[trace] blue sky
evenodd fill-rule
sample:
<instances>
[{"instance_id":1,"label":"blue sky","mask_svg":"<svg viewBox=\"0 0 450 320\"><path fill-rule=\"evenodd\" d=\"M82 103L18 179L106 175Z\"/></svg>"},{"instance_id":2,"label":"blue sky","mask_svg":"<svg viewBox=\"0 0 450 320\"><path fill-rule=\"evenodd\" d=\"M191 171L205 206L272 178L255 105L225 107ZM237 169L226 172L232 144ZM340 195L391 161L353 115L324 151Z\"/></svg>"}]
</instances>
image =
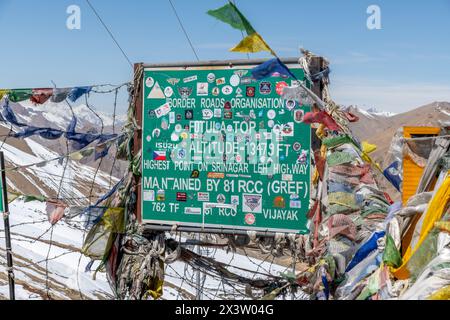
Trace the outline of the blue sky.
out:
<instances>
[{"instance_id":1,"label":"blue sky","mask_svg":"<svg viewBox=\"0 0 450 320\"><path fill-rule=\"evenodd\" d=\"M340 104L354 104L396 112L404 111L434 101L450 100L450 31L450 0L417 1L395 0L324 0L320 1L286 0L236 0L237 5L252 23L254 27L280 56L299 56L299 47L304 47L329 59L332 67L332 96ZM49 87L52 80L59 86L68 86L126 82L132 78L130 67L89 8L84 0L39 0L0 0L0 29L2 33L2 44L0 58L0 87ZM167 0L135 0L121 1L91 0L133 62L191 61L195 58L182 32ZM205 11L223 6L226 0L173 0L201 59L226 59L247 58L243 55L226 51L241 40L240 32L206 15ZM367 6L375 4L381 7L382 30L367 30ZM66 29L67 7L73 4L81 6L81 30ZM98 108L109 111L112 107L111 98L99 101ZM270 57L265 53L252 55L254 57ZM122 111L127 106L122 102Z\"/></svg>"}]
</instances>

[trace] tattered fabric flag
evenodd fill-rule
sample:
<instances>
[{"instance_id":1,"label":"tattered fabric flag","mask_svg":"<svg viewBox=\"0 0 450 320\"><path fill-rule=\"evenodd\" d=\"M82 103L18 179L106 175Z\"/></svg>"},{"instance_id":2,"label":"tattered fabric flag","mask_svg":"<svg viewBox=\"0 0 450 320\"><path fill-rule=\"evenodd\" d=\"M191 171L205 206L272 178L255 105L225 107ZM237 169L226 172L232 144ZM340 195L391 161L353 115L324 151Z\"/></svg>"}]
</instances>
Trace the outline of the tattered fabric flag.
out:
<instances>
[{"instance_id":1,"label":"tattered fabric flag","mask_svg":"<svg viewBox=\"0 0 450 320\"><path fill-rule=\"evenodd\" d=\"M386 239L386 243L385 250L383 256L383 262L388 266L396 268L400 267L402 264L402 258L400 253L395 244L395 242L391 235L387 235Z\"/></svg>"},{"instance_id":2,"label":"tattered fabric flag","mask_svg":"<svg viewBox=\"0 0 450 320\"><path fill-rule=\"evenodd\" d=\"M2 113L2 117L8 122L14 125L21 127L25 127L28 125L20 123L19 123L14 113L9 104L9 102L10 101L6 100L3 107Z\"/></svg>"},{"instance_id":3,"label":"tattered fabric flag","mask_svg":"<svg viewBox=\"0 0 450 320\"><path fill-rule=\"evenodd\" d=\"M79 161L82 164L88 164L98 160L105 157L108 154L113 142L111 141L108 142L104 143L99 143L97 146L90 148L74 153L71 155L71 159Z\"/></svg>"},{"instance_id":4,"label":"tattered fabric flag","mask_svg":"<svg viewBox=\"0 0 450 320\"><path fill-rule=\"evenodd\" d=\"M223 22L228 24L232 27L239 30L247 32L247 37L241 41L238 45L230 50L231 52L253 53L263 51L267 51L276 56L274 52L267 44L263 39L254 29L249 22L233 3L230 2L226 5L216 10L211 10L207 12L210 15Z\"/></svg>"},{"instance_id":5,"label":"tattered fabric flag","mask_svg":"<svg viewBox=\"0 0 450 320\"><path fill-rule=\"evenodd\" d=\"M106 208L100 208L99 205L103 202L110 198L119 188L125 180L125 178L122 178L109 192L100 198L98 200L95 204L89 207L84 210L83 214L89 216L87 217L92 217L92 213L95 212L101 212L93 221L89 221L92 219L88 219L88 222L92 224L96 224L96 223L100 222L103 216L104 212L106 212Z\"/></svg>"},{"instance_id":6,"label":"tattered fabric flag","mask_svg":"<svg viewBox=\"0 0 450 320\"><path fill-rule=\"evenodd\" d=\"M60 103L66 100L68 96L72 89L73 88L55 88L53 91L53 95L50 100L54 103Z\"/></svg>"},{"instance_id":7,"label":"tattered fabric flag","mask_svg":"<svg viewBox=\"0 0 450 320\"><path fill-rule=\"evenodd\" d=\"M340 135L338 136L334 136L323 139L323 146L324 144L327 148L331 149L344 144L352 143L354 141L347 135Z\"/></svg>"},{"instance_id":8,"label":"tattered fabric flag","mask_svg":"<svg viewBox=\"0 0 450 320\"><path fill-rule=\"evenodd\" d=\"M48 216L49 222L53 225L57 224L64 216L65 209L68 208L66 204L60 201L48 201L46 205L46 211Z\"/></svg>"},{"instance_id":9,"label":"tattered fabric flag","mask_svg":"<svg viewBox=\"0 0 450 320\"><path fill-rule=\"evenodd\" d=\"M49 100L52 97L53 93L53 89L49 88L45 88L41 89L33 89L32 91L32 95L30 99L34 104L43 104Z\"/></svg>"},{"instance_id":10,"label":"tattered fabric flag","mask_svg":"<svg viewBox=\"0 0 450 320\"><path fill-rule=\"evenodd\" d=\"M329 237L331 240L338 235L342 235L353 241L356 239L357 229L355 224L349 216L340 214L337 214L330 217L328 221Z\"/></svg>"},{"instance_id":11,"label":"tattered fabric flag","mask_svg":"<svg viewBox=\"0 0 450 320\"><path fill-rule=\"evenodd\" d=\"M354 155L347 152L333 152L332 154L327 157L327 163L329 167L332 167L343 164L353 162L356 158Z\"/></svg>"},{"instance_id":12,"label":"tattered fabric flag","mask_svg":"<svg viewBox=\"0 0 450 320\"><path fill-rule=\"evenodd\" d=\"M0 100L6 95L10 92L10 90L4 89L0 89Z\"/></svg>"},{"instance_id":13,"label":"tattered fabric flag","mask_svg":"<svg viewBox=\"0 0 450 320\"><path fill-rule=\"evenodd\" d=\"M293 100L298 102L302 105L310 106L314 104L313 100L305 89L300 86L293 86L291 87L286 87L283 89L282 98L285 100Z\"/></svg>"},{"instance_id":14,"label":"tattered fabric flag","mask_svg":"<svg viewBox=\"0 0 450 320\"><path fill-rule=\"evenodd\" d=\"M296 79L296 77L282 61L278 58L274 58L254 68L251 72L254 79L260 80L271 77L273 74L277 73L282 76L289 77Z\"/></svg>"},{"instance_id":15,"label":"tattered fabric flag","mask_svg":"<svg viewBox=\"0 0 450 320\"><path fill-rule=\"evenodd\" d=\"M32 97L33 93L32 89L12 89L8 94L9 100L13 102L21 102L27 100L28 100Z\"/></svg>"},{"instance_id":16,"label":"tattered fabric flag","mask_svg":"<svg viewBox=\"0 0 450 320\"><path fill-rule=\"evenodd\" d=\"M38 135L43 138L49 140L55 140L60 138L64 135L62 131L58 129L46 128L38 128L29 126L22 129L23 130L12 135L13 136L11 137L24 139L34 135Z\"/></svg>"},{"instance_id":17,"label":"tattered fabric flag","mask_svg":"<svg viewBox=\"0 0 450 320\"><path fill-rule=\"evenodd\" d=\"M82 96L91 92L92 88L91 86L88 86L84 87L78 87L72 88L69 94L68 95L69 100L73 102L75 102Z\"/></svg>"},{"instance_id":18,"label":"tattered fabric flag","mask_svg":"<svg viewBox=\"0 0 450 320\"><path fill-rule=\"evenodd\" d=\"M369 240L360 247L349 264L346 270L347 273L351 270L362 261L371 253L378 248L378 241L379 239L384 237L386 233L385 234L385 231L375 232Z\"/></svg>"},{"instance_id":19,"label":"tattered fabric flag","mask_svg":"<svg viewBox=\"0 0 450 320\"><path fill-rule=\"evenodd\" d=\"M328 67L322 71L317 73L317 74L311 76L311 80L316 82L322 80L323 78L327 78L331 72L330 68Z\"/></svg>"},{"instance_id":20,"label":"tattered fabric flag","mask_svg":"<svg viewBox=\"0 0 450 320\"><path fill-rule=\"evenodd\" d=\"M345 112L345 116L346 116L349 122L354 123L359 121L360 119L359 117L350 112Z\"/></svg>"},{"instance_id":21,"label":"tattered fabric flag","mask_svg":"<svg viewBox=\"0 0 450 320\"><path fill-rule=\"evenodd\" d=\"M335 204L347 206L349 207L356 206L356 199L354 194L353 193L343 192L332 192L334 193L329 193L328 198L328 202L331 204Z\"/></svg>"},{"instance_id":22,"label":"tattered fabric flag","mask_svg":"<svg viewBox=\"0 0 450 320\"><path fill-rule=\"evenodd\" d=\"M304 117L303 122L309 124L318 123L323 124L330 130L335 131L339 131L341 130L333 118L324 111L321 111L317 112L309 112L304 115Z\"/></svg>"},{"instance_id":23,"label":"tattered fabric flag","mask_svg":"<svg viewBox=\"0 0 450 320\"><path fill-rule=\"evenodd\" d=\"M84 148L92 143L97 140L101 143L115 138L117 137L117 134L103 134L81 133L76 133L77 118L74 115L66 131L65 137L70 141L71 141L71 145L72 149L76 150L80 150Z\"/></svg>"},{"instance_id":24,"label":"tattered fabric flag","mask_svg":"<svg viewBox=\"0 0 450 320\"><path fill-rule=\"evenodd\" d=\"M399 191L401 191L402 177L401 178L400 166L398 161L393 162L388 168L385 169L383 173L387 180Z\"/></svg>"}]
</instances>

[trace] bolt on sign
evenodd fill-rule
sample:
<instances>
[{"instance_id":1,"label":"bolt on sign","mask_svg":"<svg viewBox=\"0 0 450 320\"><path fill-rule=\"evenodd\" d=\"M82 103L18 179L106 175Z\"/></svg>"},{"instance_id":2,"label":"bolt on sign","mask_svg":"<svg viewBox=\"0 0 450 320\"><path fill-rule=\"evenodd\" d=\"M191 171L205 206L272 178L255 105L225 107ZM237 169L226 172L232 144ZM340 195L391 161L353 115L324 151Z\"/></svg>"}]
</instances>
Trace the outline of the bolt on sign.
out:
<instances>
[{"instance_id":1,"label":"bolt on sign","mask_svg":"<svg viewBox=\"0 0 450 320\"><path fill-rule=\"evenodd\" d=\"M312 109L298 101L281 99L283 88L305 80L304 72L298 64L288 64L297 79L281 77L276 74L269 78L259 81L252 79L251 70L258 64L232 65L228 62L211 65L197 65L190 67L146 67L144 71L143 138L142 217L145 224L192 227L202 229L228 229L246 231L298 233L307 233L306 225L310 196L310 156L311 134L310 126L302 122L304 114Z\"/></svg>"}]
</instances>

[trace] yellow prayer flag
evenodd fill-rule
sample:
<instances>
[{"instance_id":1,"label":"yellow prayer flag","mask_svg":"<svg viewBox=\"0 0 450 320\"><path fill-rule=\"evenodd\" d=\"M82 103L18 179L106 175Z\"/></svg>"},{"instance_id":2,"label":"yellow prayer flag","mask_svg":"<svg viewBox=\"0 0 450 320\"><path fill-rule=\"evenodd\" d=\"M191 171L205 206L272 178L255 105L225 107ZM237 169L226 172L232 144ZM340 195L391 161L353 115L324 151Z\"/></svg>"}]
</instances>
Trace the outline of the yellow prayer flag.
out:
<instances>
[{"instance_id":1,"label":"yellow prayer flag","mask_svg":"<svg viewBox=\"0 0 450 320\"><path fill-rule=\"evenodd\" d=\"M377 150L377 146L366 141L363 141L362 145L363 151L364 153L369 154Z\"/></svg>"},{"instance_id":2,"label":"yellow prayer flag","mask_svg":"<svg viewBox=\"0 0 450 320\"><path fill-rule=\"evenodd\" d=\"M8 95L9 90L4 89L0 89L0 101L7 93Z\"/></svg>"},{"instance_id":3,"label":"yellow prayer flag","mask_svg":"<svg viewBox=\"0 0 450 320\"><path fill-rule=\"evenodd\" d=\"M250 53L254 53L262 51L267 51L271 53L272 55L277 56L274 52L257 32L248 36L244 39L235 47L230 50L231 52Z\"/></svg>"}]
</instances>

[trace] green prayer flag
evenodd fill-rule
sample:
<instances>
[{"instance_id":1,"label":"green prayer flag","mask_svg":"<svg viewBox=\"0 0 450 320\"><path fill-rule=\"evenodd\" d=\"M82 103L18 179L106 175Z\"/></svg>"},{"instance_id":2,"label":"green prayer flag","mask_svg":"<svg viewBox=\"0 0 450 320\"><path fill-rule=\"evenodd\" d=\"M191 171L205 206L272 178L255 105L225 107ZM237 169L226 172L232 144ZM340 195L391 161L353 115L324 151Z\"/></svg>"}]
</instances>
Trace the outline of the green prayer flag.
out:
<instances>
[{"instance_id":1,"label":"green prayer flag","mask_svg":"<svg viewBox=\"0 0 450 320\"><path fill-rule=\"evenodd\" d=\"M383 256L383 261L386 265L397 268L401 266L402 264L402 258L398 249L397 248L393 239L390 235L387 235L385 248Z\"/></svg>"},{"instance_id":2,"label":"green prayer flag","mask_svg":"<svg viewBox=\"0 0 450 320\"><path fill-rule=\"evenodd\" d=\"M30 99L32 96L32 89L13 89L8 93L8 97L10 101L18 103L16 102L19 102L24 101Z\"/></svg>"},{"instance_id":3,"label":"green prayer flag","mask_svg":"<svg viewBox=\"0 0 450 320\"><path fill-rule=\"evenodd\" d=\"M207 13L212 16L221 21L228 24L232 27L239 30L246 31L248 35L250 35L257 32L253 28L249 22L244 16L237 8L234 4L228 2L228 4L218 9L214 10L209 10Z\"/></svg>"}]
</instances>

